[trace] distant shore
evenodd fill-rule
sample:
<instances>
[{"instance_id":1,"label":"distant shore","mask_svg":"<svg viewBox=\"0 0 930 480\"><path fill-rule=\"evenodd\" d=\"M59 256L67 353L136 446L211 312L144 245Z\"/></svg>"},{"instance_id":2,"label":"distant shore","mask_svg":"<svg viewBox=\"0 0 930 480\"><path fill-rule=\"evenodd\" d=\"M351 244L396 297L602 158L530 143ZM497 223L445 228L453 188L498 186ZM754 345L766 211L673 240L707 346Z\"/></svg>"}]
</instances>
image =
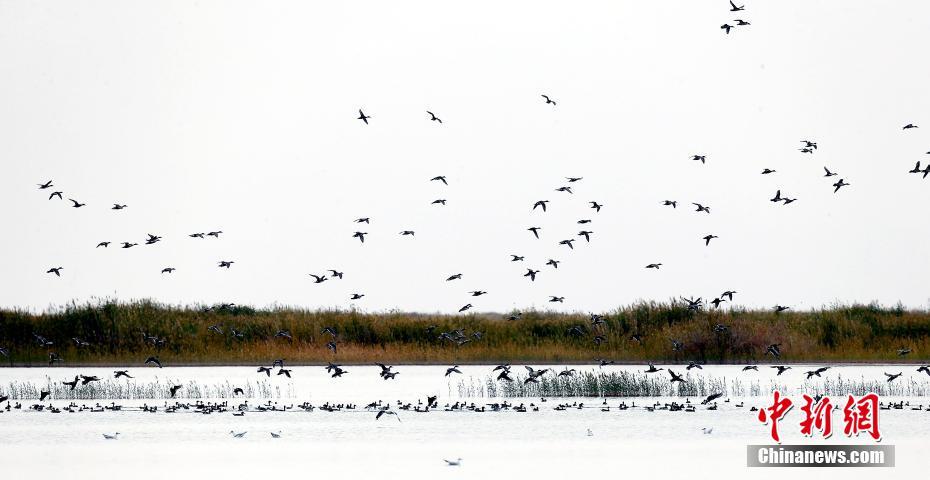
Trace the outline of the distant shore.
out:
<instances>
[{"instance_id":1,"label":"distant shore","mask_svg":"<svg viewBox=\"0 0 930 480\"><path fill-rule=\"evenodd\" d=\"M593 364L603 359L620 364L671 363L736 364L843 363L854 364L920 364L930 355L930 312L869 305L840 306L809 312L780 312L733 309L687 309L687 304L649 302L622 307L598 316L531 311L521 313L448 315L394 312L368 313L353 311L284 309L257 310L246 306L179 307L141 301L67 306L48 313L37 314L0 308L0 355L0 366L49 366L50 356L55 366L141 366L148 357L157 356L164 366L213 366L264 365L282 357L289 365L364 364L382 363L401 364ZM777 343L777 358L767 347Z\"/></svg>"}]
</instances>

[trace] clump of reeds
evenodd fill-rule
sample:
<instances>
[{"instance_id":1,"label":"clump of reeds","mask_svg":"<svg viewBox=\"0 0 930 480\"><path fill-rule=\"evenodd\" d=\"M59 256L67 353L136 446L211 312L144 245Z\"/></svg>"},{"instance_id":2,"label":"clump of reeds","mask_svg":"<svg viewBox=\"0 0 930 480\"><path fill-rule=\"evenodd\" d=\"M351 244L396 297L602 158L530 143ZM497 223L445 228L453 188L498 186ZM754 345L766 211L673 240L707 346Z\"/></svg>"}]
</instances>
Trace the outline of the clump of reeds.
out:
<instances>
[{"instance_id":1,"label":"clump of reeds","mask_svg":"<svg viewBox=\"0 0 930 480\"><path fill-rule=\"evenodd\" d=\"M16 381L8 383L6 387L0 387L0 395L7 395L13 400L38 400L42 391L51 392L47 400L124 400L147 399L196 399L258 398L267 399L293 397L292 388L273 384L265 379L248 381L234 385L228 381L219 383L207 384L191 381L183 382L169 378L150 381L122 380L106 379L77 386L74 390L58 381L53 381L47 376L45 383L24 382ZM170 388L175 385L183 385L176 393L175 397L171 397ZM233 394L236 388L241 388L244 393L237 395Z\"/></svg>"}]
</instances>

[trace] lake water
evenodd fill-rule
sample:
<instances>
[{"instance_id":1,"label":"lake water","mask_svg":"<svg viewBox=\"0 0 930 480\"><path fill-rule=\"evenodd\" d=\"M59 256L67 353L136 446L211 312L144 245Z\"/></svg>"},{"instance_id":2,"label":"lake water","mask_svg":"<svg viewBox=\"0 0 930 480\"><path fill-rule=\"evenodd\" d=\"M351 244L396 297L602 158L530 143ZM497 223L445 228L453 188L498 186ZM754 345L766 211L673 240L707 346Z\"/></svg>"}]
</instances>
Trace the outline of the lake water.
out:
<instances>
[{"instance_id":1,"label":"lake water","mask_svg":"<svg viewBox=\"0 0 930 480\"><path fill-rule=\"evenodd\" d=\"M923 452L930 436L930 397L882 398L911 403L906 409L881 411L882 445L896 445L895 469L747 469L745 445L773 443L751 407L771 404L771 395L720 398L716 410L706 410L698 397L608 398L604 412L604 398L469 398L461 395L463 385L481 385L491 373L491 366L462 365L462 375L444 376L446 366L398 366L396 380L381 380L378 367L348 366L344 377L332 379L322 367L292 367L292 377L258 374L253 367L205 367L127 368L134 379L113 381L113 368L0 368L0 394L14 394L9 403L23 408L0 412L0 463L5 478L108 478L125 475L134 478L266 478L270 477L303 478L573 478L580 475L714 478L749 475L768 479L787 474L808 478L865 478L877 474L921 476L930 466L930 457ZM796 366L780 377L763 365L758 372L741 372L741 366L707 366L690 374L759 383L764 389L776 382L798 403L802 388L839 378L861 381L885 380L883 372L905 374L894 382L909 382L915 388L927 388L930 376L916 372L917 365L835 367L805 385L805 366ZM39 401L15 396L31 394L28 385L43 389L55 382L54 398L66 396L58 384L79 374L96 375L124 389L99 390L102 394L146 392L145 386L183 385L177 400L165 399L162 389L148 399L47 398L41 405L58 407L120 404L125 410L41 412L28 408ZM834 434L831 439L805 438L798 432L802 411L795 407L780 426L784 444L874 443L869 437L848 439L842 432L842 411L834 412ZM205 415L188 409L166 414L164 405L195 401L187 397L223 392L245 385L252 398L204 398L200 401L229 401L230 411ZM527 411L446 411L444 406L463 401L480 405L504 402L527 405ZM356 409L256 411L256 407L269 402L280 407L309 402L318 407L326 402L358 404ZM396 401L416 403L437 395L440 407L425 413L398 409ZM688 400L696 405L695 412L650 410L641 407ZM364 406L378 400L389 404L398 415L379 418ZM573 366L576 370L642 372L643 366L586 366ZM555 411L557 404L582 402L589 408ZM448 467L442 459L463 458L461 467ZM121 432L119 440L104 440L102 433ZM153 414L136 409L142 405L159 407ZM240 404L248 411L240 417L232 414ZM232 438L229 431L248 432L243 438ZM713 427L713 434L703 435L701 428ZM636 408L616 409L621 402ZM269 432L281 432L281 438L272 438Z\"/></svg>"}]
</instances>

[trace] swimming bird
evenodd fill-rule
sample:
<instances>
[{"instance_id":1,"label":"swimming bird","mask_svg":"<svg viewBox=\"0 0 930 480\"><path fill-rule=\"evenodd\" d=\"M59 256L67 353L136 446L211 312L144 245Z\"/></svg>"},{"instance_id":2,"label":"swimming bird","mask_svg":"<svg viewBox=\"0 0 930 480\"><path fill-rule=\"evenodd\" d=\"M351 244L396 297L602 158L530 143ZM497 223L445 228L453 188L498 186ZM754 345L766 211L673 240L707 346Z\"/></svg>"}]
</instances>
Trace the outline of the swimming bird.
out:
<instances>
[{"instance_id":1,"label":"swimming bird","mask_svg":"<svg viewBox=\"0 0 930 480\"><path fill-rule=\"evenodd\" d=\"M162 364L157 356L150 356L145 360L144 364L151 364L155 365L159 368L162 368Z\"/></svg>"},{"instance_id":2,"label":"swimming bird","mask_svg":"<svg viewBox=\"0 0 930 480\"><path fill-rule=\"evenodd\" d=\"M426 111L430 116L431 117L430 119L431 121L435 121L441 124L442 124L442 120L436 116L433 112L427 111Z\"/></svg>"},{"instance_id":3,"label":"swimming bird","mask_svg":"<svg viewBox=\"0 0 930 480\"><path fill-rule=\"evenodd\" d=\"M359 111L359 116L357 119L361 120L367 125L369 124L368 119L372 117L370 116L366 116L360 108Z\"/></svg>"},{"instance_id":4,"label":"swimming bird","mask_svg":"<svg viewBox=\"0 0 930 480\"><path fill-rule=\"evenodd\" d=\"M365 240L364 236L368 234L367 232L361 232L357 231L353 234L353 238L359 238L362 244Z\"/></svg>"},{"instance_id":5,"label":"swimming bird","mask_svg":"<svg viewBox=\"0 0 930 480\"><path fill-rule=\"evenodd\" d=\"M903 372L899 372L898 374L892 374L884 373L884 374L887 378L886 382L891 382L896 379L902 376Z\"/></svg>"},{"instance_id":6,"label":"swimming bird","mask_svg":"<svg viewBox=\"0 0 930 480\"><path fill-rule=\"evenodd\" d=\"M119 435L120 435L120 432L116 432L112 435L109 435L105 433L101 435L106 439L109 440L117 440Z\"/></svg>"},{"instance_id":7,"label":"swimming bird","mask_svg":"<svg viewBox=\"0 0 930 480\"><path fill-rule=\"evenodd\" d=\"M702 238L705 240L705 245L708 246L711 240L712 239L719 238L719 237L715 235L709 234Z\"/></svg>"},{"instance_id":8,"label":"swimming bird","mask_svg":"<svg viewBox=\"0 0 930 480\"><path fill-rule=\"evenodd\" d=\"M445 463L446 461L447 466L460 466L462 461L462 458L457 458L456 460L452 460L444 459Z\"/></svg>"},{"instance_id":9,"label":"swimming bird","mask_svg":"<svg viewBox=\"0 0 930 480\"><path fill-rule=\"evenodd\" d=\"M551 104L555 107L556 103L555 101L550 99L550 97L544 94L540 96L542 96L545 100L546 105L547 104Z\"/></svg>"},{"instance_id":10,"label":"swimming bird","mask_svg":"<svg viewBox=\"0 0 930 480\"><path fill-rule=\"evenodd\" d=\"M448 377L449 376L454 373L462 374L462 372L457 368L459 368L458 364L448 368L447 369L444 376Z\"/></svg>"},{"instance_id":11,"label":"swimming bird","mask_svg":"<svg viewBox=\"0 0 930 480\"><path fill-rule=\"evenodd\" d=\"M85 203L81 203L73 199L70 199L69 197L69 202L70 200L73 204L72 207L75 208L80 208L86 205Z\"/></svg>"},{"instance_id":12,"label":"swimming bird","mask_svg":"<svg viewBox=\"0 0 930 480\"><path fill-rule=\"evenodd\" d=\"M63 270L63 267L54 267L47 270L46 274L47 273L53 273L57 276L60 277L60 271Z\"/></svg>"},{"instance_id":13,"label":"swimming bird","mask_svg":"<svg viewBox=\"0 0 930 480\"><path fill-rule=\"evenodd\" d=\"M842 178L837 182L832 185L835 187L834 193L838 192L840 188L850 185L850 183L843 182L845 181Z\"/></svg>"}]
</instances>

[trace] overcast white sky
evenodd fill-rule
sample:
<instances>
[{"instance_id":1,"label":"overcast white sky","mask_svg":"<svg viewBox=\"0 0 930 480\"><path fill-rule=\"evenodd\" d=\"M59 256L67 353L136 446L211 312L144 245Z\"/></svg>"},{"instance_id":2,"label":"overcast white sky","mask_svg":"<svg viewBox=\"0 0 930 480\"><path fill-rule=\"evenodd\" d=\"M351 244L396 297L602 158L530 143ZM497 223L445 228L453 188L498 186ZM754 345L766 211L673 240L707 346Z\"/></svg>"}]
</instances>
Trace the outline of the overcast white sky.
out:
<instances>
[{"instance_id":1,"label":"overcast white sky","mask_svg":"<svg viewBox=\"0 0 930 480\"><path fill-rule=\"evenodd\" d=\"M367 294L356 306L365 310L453 311L470 302L478 312L550 306L548 295L566 296L560 310L601 311L642 299L664 300L677 295L712 297L733 288L742 305L768 308L777 303L803 310L835 302L877 301L927 307L930 180L906 173L918 160L930 163L930 65L925 58L930 39L930 3L919 1L771 1L745 1L746 11L732 14L726 1L485 2L3 1L0 8L0 306L36 309L95 297L150 298L173 303L233 301L241 304L347 308L352 291ZM591 218L592 241L571 251L556 242L577 235L580 218ZM314 284L308 275L330 268L345 271L345 279ZM359 216L372 217L364 246L351 237ZM119 249L118 241L142 242L148 232L165 237L157 245ZM572 195L554 191L568 175L583 177ZM79 210L48 196L52 189L88 204ZM738 17L752 23L726 35L717 27ZM813 156L799 153L800 139L816 139L820 147ZM223 229L221 239L192 240L187 233ZM787 206L767 201L778 189L799 201ZM535 283L521 276L529 266L543 270ZM831 184L841 177L853 184L834 195ZM551 200L549 212L530 211L534 201ZM691 201L711 206L711 215L694 213ZM359 107L373 117L368 127L356 119ZM587 207L591 199L606 205L598 215ZM51 266L64 266L61 279L45 272ZM681 202L677 210L659 205L664 198ZM215 266L219 259L236 261L229 271ZM711 232L721 237L705 247L701 237ZM558 271L543 265L548 258L562 260ZM691 154L706 154L706 166L688 159ZM443 125L428 121L427 109L442 117ZM526 263L509 262L510 253L526 255ZM36 184L51 179L56 187L39 191ZM559 102L555 108L540 99L543 92ZM467 296L474 288L490 292L481 298ZM114 201L130 205L123 211L109 210ZM464 273L460 282L443 281L452 273ZM651 262L663 262L661 271L643 269ZM446 174L449 187L428 179ZM540 241L525 229L542 226ZM824 165L841 175L823 179ZM416 230L415 238L398 236L403 229Z\"/></svg>"}]
</instances>

